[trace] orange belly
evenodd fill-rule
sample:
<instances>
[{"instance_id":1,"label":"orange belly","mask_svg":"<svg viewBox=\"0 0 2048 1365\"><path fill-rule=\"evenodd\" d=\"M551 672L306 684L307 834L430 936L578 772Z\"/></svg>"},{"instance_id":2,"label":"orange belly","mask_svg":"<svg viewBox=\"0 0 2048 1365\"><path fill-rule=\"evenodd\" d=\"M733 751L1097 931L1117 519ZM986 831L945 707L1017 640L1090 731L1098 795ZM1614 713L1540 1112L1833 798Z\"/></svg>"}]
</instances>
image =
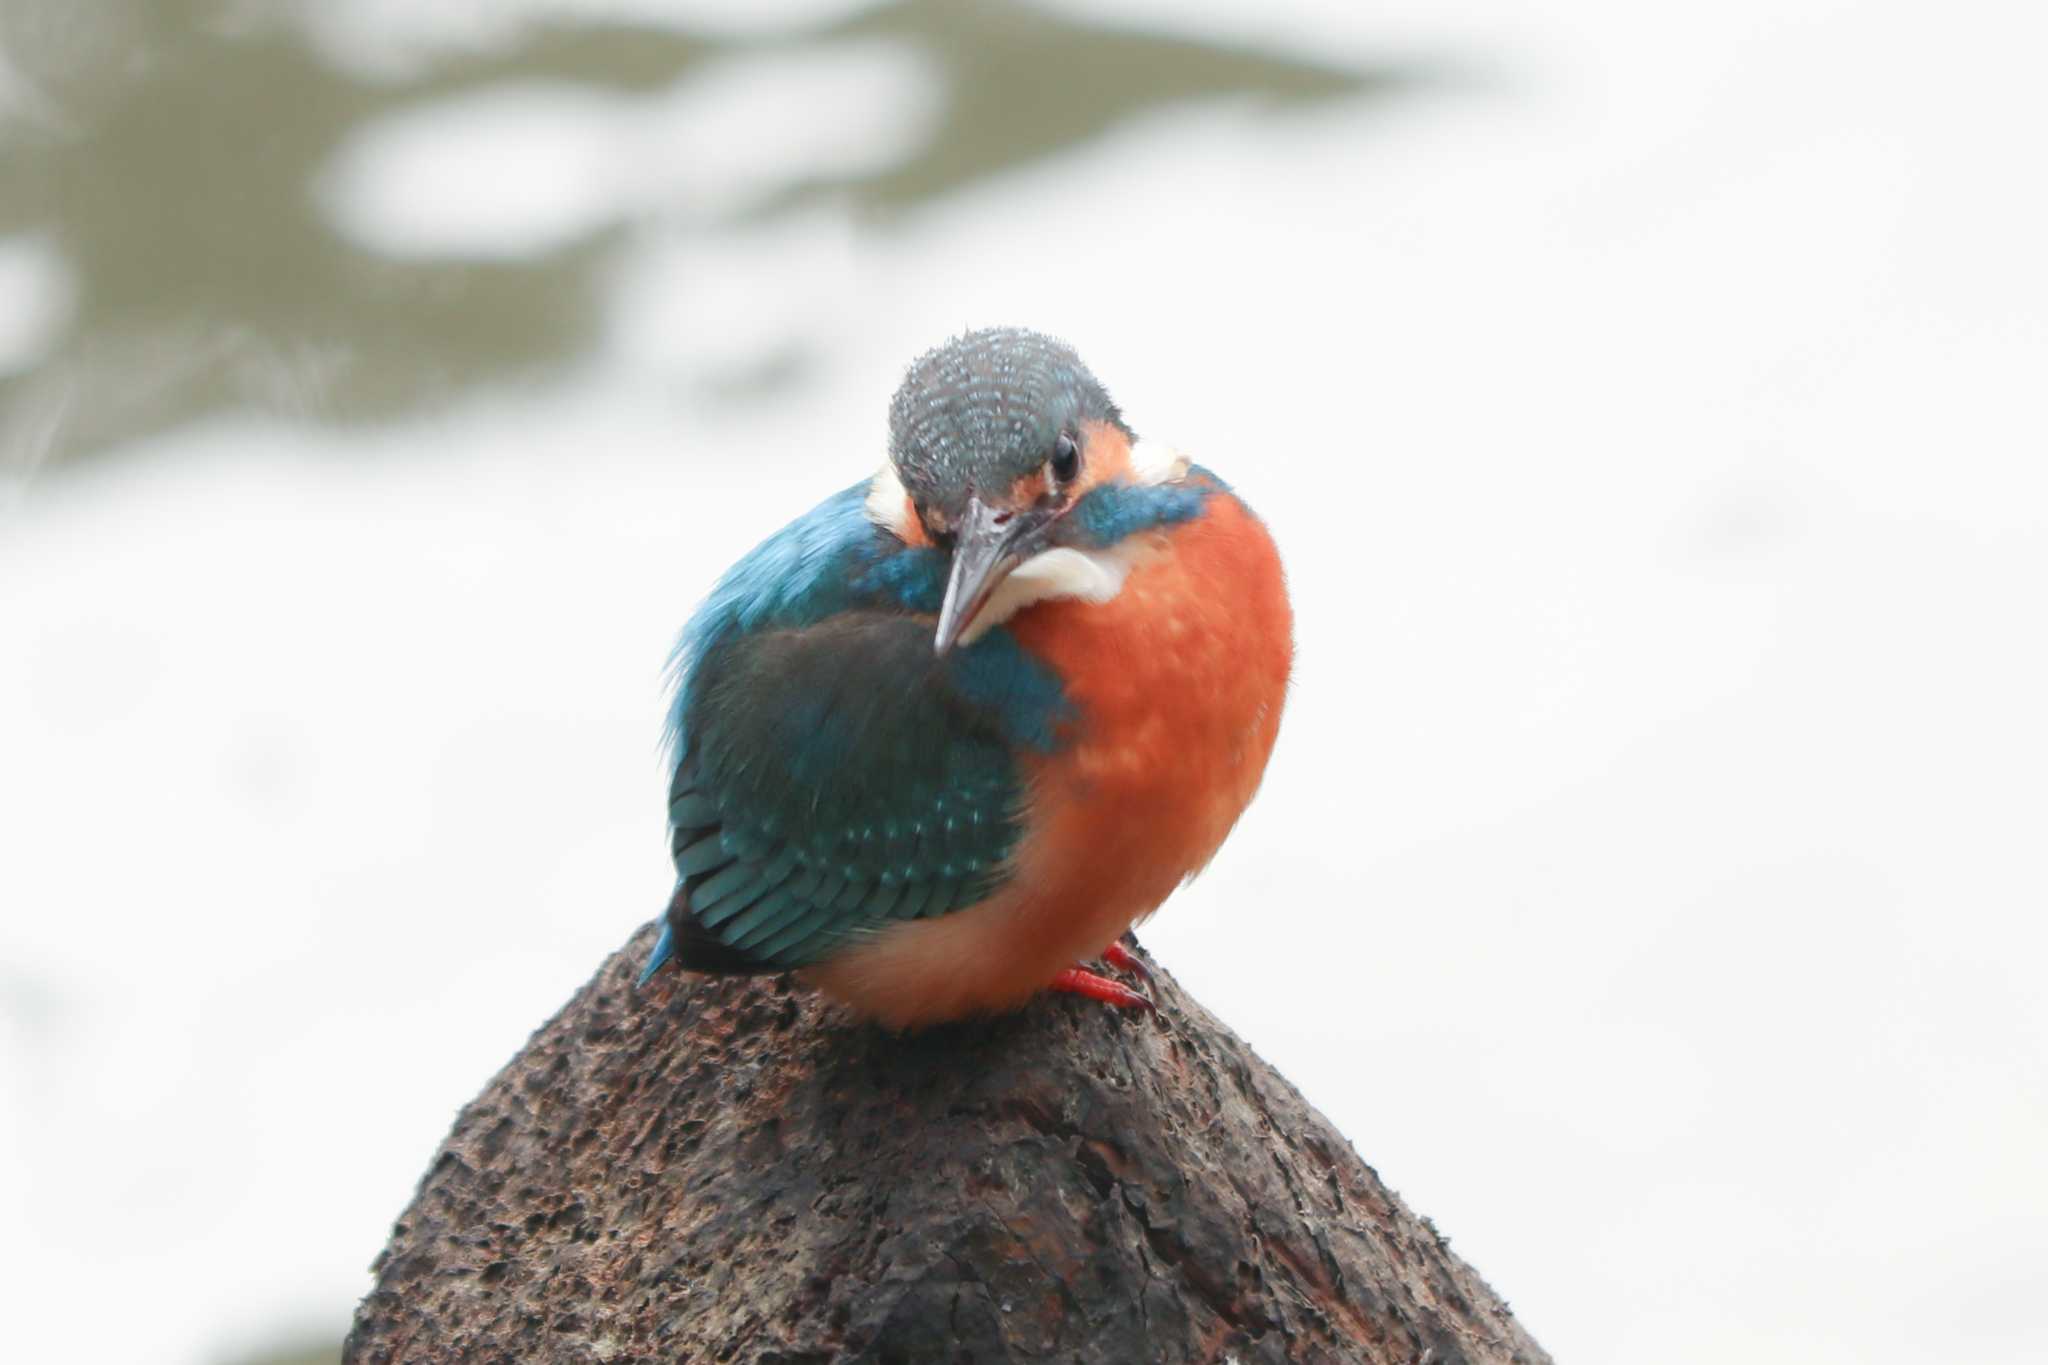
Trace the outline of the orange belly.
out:
<instances>
[{"instance_id":1,"label":"orange belly","mask_svg":"<svg viewBox=\"0 0 2048 1365\"><path fill-rule=\"evenodd\" d=\"M1030 764L1028 833L1013 857L1013 874L1001 892L970 910L896 926L807 973L821 988L888 1024L903 1027L1017 1006L1077 959L1093 955L1157 906L1212 857L1256 790L1276 738L1292 659L1291 611L1276 550L1264 527L1231 495L1219 492L1200 519L1156 533L1158 552L1142 559L1108 603L1052 600L1028 607L1008 624L1021 643L1056 672L1081 719L1059 753Z\"/></svg>"}]
</instances>

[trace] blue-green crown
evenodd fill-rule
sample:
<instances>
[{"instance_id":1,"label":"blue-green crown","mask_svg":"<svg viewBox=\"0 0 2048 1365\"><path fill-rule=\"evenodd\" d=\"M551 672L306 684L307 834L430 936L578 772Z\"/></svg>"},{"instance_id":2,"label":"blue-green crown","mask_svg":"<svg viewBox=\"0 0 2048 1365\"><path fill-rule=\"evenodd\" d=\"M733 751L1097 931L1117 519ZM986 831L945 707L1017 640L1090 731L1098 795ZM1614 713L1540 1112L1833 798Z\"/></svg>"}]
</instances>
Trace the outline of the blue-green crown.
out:
<instances>
[{"instance_id":1,"label":"blue-green crown","mask_svg":"<svg viewBox=\"0 0 2048 1365\"><path fill-rule=\"evenodd\" d=\"M1023 329L993 328L966 333L928 352L912 364L890 407L890 456L907 491L922 511L938 510L949 522L962 512L970 492L995 495L1048 461L1060 433L1078 434L1079 424L1093 419L1123 426L1117 407L1071 347L1052 337Z\"/></svg>"}]
</instances>

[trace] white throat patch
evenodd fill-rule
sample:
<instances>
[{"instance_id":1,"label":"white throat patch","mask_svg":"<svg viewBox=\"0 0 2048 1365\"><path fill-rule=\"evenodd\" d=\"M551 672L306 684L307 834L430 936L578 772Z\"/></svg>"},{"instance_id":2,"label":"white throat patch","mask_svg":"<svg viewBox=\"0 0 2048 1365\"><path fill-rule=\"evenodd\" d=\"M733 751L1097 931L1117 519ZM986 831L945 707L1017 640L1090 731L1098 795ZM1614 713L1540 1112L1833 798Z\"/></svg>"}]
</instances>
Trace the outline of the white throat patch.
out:
<instances>
[{"instance_id":1,"label":"white throat patch","mask_svg":"<svg viewBox=\"0 0 2048 1365\"><path fill-rule=\"evenodd\" d=\"M1107 602L1117 596L1132 568L1151 548L1151 536L1139 535L1104 550L1083 550L1071 547L1058 547L1041 552L1022 563L1002 580L960 636L961 643L969 643L1039 601L1068 598L1097 603Z\"/></svg>"}]
</instances>

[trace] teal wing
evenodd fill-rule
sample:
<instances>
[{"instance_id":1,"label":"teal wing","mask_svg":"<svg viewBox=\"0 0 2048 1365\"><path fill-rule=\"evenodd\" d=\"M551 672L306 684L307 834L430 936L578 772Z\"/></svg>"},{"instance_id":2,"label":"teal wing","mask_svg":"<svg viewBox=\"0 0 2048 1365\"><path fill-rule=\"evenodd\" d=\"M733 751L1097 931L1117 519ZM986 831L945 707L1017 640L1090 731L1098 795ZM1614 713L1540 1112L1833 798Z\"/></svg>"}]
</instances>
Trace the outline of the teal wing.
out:
<instances>
[{"instance_id":1,"label":"teal wing","mask_svg":"<svg viewBox=\"0 0 2048 1365\"><path fill-rule=\"evenodd\" d=\"M676 718L678 755L670 795L671 848L679 880L667 919L674 954L688 969L773 972L815 962L846 942L897 921L941 915L980 902L1001 884L1022 829L1023 791L1016 756L1021 749L1046 746L1060 704L1057 684L1002 631L944 658L933 656L930 622L898 612L855 609L806 625L733 633L711 643L694 659Z\"/></svg>"}]
</instances>

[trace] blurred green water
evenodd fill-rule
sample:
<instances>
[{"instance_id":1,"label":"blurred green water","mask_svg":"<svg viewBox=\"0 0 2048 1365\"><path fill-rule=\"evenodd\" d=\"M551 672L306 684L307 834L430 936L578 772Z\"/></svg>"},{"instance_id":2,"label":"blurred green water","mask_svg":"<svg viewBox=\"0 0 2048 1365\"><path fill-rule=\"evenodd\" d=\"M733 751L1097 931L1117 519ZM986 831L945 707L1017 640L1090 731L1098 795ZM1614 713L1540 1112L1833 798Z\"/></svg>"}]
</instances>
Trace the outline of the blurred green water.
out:
<instances>
[{"instance_id":1,"label":"blurred green water","mask_svg":"<svg viewBox=\"0 0 2048 1365\"><path fill-rule=\"evenodd\" d=\"M701 230L833 204L883 230L946 196L1077 148L1140 116L1184 103L1229 98L1276 110L1391 95L1427 77L1406 65L1340 66L1097 23L1018 3L903 0L768 34L603 20L595 7L533 12L479 42L418 42L397 70L342 59L316 41L300 6L227 0L5 0L0 15L0 237L26 233L52 245L72 279L72 313L39 365L0 380L0 473L17 477L223 410L248 408L329 422L379 421L452 399L471 386L547 375L586 353L602 331L601 282L636 228L619 216L520 259L390 259L347 239L326 216L314 187L352 134L379 116L505 85L550 82L633 96L659 93L736 59L882 42L908 48L934 76L939 110L925 138L857 175L789 179ZM646 173L688 183L690 165L653 165Z\"/></svg>"}]
</instances>

